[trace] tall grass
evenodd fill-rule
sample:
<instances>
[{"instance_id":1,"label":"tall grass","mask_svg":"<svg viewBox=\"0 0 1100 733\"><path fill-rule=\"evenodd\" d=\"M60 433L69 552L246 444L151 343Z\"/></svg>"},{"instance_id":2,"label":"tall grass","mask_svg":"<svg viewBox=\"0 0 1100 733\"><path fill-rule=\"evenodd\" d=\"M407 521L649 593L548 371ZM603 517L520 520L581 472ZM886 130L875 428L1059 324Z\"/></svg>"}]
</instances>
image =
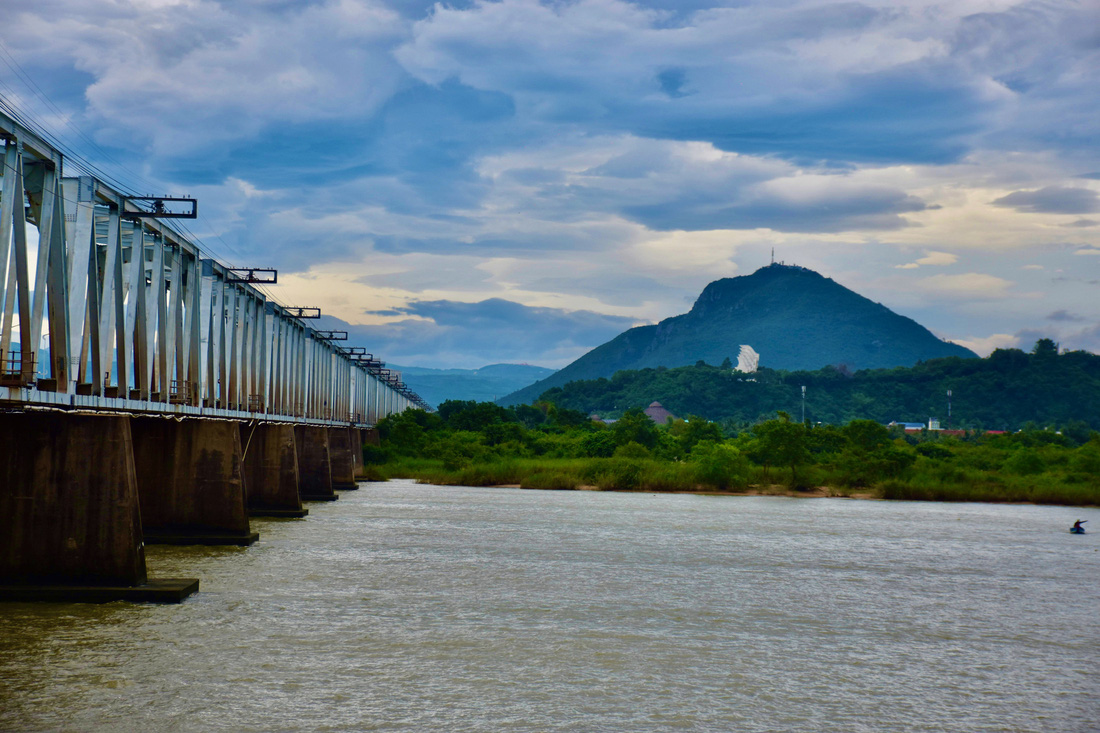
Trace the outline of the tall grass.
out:
<instances>
[{"instance_id":1,"label":"tall grass","mask_svg":"<svg viewBox=\"0 0 1100 733\"><path fill-rule=\"evenodd\" d=\"M1001 472L966 469L948 469L937 471L919 471L908 477L884 481L879 487L883 499L958 502L1008 502L1068 505L1100 505L1100 484L1093 482L1077 482L1062 473L1043 473L1020 476Z\"/></svg>"},{"instance_id":2,"label":"tall grass","mask_svg":"<svg viewBox=\"0 0 1100 733\"><path fill-rule=\"evenodd\" d=\"M830 496L848 496L855 492L870 492L884 499L956 502L1026 502L1067 505L1100 505L1100 484L1093 475L1052 470L1018 476L1001 469L984 469L955 462L921 460L905 474L864 488L846 485L840 470L826 463L800 468L795 482L789 469L765 468L750 463L739 467L737 473L715 473L713 467L690 461L671 461L652 458L543 458L493 458L455 467L443 459L403 457L381 465L365 466L362 477L369 481L412 477L421 482L442 485L486 486L512 485L530 489L569 490L584 488L613 491L689 492L700 491L739 491L752 486L767 488L779 484L793 489L822 486Z\"/></svg>"}]
</instances>

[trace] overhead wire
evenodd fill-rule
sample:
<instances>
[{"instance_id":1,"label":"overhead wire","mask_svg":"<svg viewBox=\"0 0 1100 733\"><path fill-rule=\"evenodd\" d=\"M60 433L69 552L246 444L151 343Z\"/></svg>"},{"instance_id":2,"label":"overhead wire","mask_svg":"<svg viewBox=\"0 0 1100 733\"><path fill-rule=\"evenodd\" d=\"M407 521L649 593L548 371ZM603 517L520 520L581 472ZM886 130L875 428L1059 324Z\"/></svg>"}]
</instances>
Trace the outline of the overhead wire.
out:
<instances>
[{"instance_id":1,"label":"overhead wire","mask_svg":"<svg viewBox=\"0 0 1100 733\"><path fill-rule=\"evenodd\" d=\"M22 97L0 78L0 87L6 94L0 94L0 108L16 122L61 153L62 165L61 175L65 175L65 168L70 166L83 175L91 176L110 184L119 194L134 196L133 180L146 182L151 190L157 187L148 179L131 171L108 154L98 145L72 124L71 119L41 89L0 42L0 59L31 91L33 95L61 118L84 142L128 176L134 176L129 183L125 183L92 163L61 133L34 122L34 115L21 107L17 100ZM182 238L189 239L200 255L205 251L216 259L224 259L231 269L236 269L226 257L218 258L213 249L179 219L166 222L167 226ZM199 219L225 247L238 256L244 255L224 239L213 225L203 217ZM283 308L287 307L261 283L251 283L268 300ZM64 195L62 186L62 200L75 207L87 207L94 210L96 204L72 199ZM408 394L418 404L426 404L414 393ZM0 166L7 167L1 159Z\"/></svg>"},{"instance_id":2,"label":"overhead wire","mask_svg":"<svg viewBox=\"0 0 1100 733\"><path fill-rule=\"evenodd\" d=\"M149 190L155 190L156 184L143 176L130 170L108 153L72 123L71 117L55 104L0 41L0 60L8 67L39 102L51 111L89 147L115 166L129 181L125 182L94 164L78 151L77 145L59 131L35 122L33 112L24 109L18 102L24 98L0 78L0 90L7 94L0 94L0 108L19 124L40 138L62 154L63 176L67 167L71 167L81 174L91 176L110 184L120 194L134 196L138 187L133 185L135 181L145 183ZM167 220L167 226L183 239L188 239L201 255L204 251L215 259L220 259L232 269L239 269L224 256L218 257L214 250L180 220ZM238 257L245 255L228 243L205 217L199 217L200 221L208 228L222 245ZM274 296L263 283L251 283L268 300L284 308L288 307ZM65 202L74 206L94 208L94 203L71 199L62 193Z\"/></svg>"},{"instance_id":3,"label":"overhead wire","mask_svg":"<svg viewBox=\"0 0 1100 733\"><path fill-rule=\"evenodd\" d=\"M0 39L0 59L23 83L31 93L35 97L49 110L56 114L75 135L82 140L103 159L113 164L126 174L133 177L137 181L151 186L150 191L156 187L153 182L130 170L85 134L82 130L72 123L71 116L61 109L45 92L23 68ZM62 139L65 138L59 131L53 130L54 134ZM71 143L69 153L76 153ZM112 184L122 182L115 180Z\"/></svg>"}]
</instances>

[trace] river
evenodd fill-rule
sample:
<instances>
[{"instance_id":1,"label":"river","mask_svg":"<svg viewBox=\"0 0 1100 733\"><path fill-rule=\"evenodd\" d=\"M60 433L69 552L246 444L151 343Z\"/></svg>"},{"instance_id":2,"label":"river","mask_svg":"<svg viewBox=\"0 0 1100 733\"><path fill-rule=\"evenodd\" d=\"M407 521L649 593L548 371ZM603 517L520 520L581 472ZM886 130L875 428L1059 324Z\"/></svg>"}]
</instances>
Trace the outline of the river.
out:
<instances>
[{"instance_id":1,"label":"river","mask_svg":"<svg viewBox=\"0 0 1100 733\"><path fill-rule=\"evenodd\" d=\"M305 520L252 520L261 540L251 548L149 547L150 577L200 577L200 593L180 605L0 605L0 730L38 731L1100 731L1100 510L1051 507L457 488L393 481L342 494L339 502L312 505ZM1090 519L1097 533L1073 536L1066 529L1075 518Z\"/></svg>"}]
</instances>

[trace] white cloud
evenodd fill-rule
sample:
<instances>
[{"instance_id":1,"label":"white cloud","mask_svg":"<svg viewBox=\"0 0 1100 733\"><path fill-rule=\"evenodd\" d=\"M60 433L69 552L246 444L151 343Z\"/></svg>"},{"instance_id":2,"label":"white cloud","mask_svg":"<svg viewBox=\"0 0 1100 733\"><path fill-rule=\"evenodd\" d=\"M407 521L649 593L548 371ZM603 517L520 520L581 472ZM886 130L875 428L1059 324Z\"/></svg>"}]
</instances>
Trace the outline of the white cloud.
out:
<instances>
[{"instance_id":1,"label":"white cloud","mask_svg":"<svg viewBox=\"0 0 1100 733\"><path fill-rule=\"evenodd\" d=\"M29 13L16 18L15 30L28 43L32 38L39 47L29 53L70 59L75 68L94 77L85 91L89 114L100 123L99 139L131 147L137 139L149 144L154 152L177 154L187 150L197 154L218 140L249 138L271 124L344 118L377 110L407 79L388 52L404 38L405 26L398 15L376 0L332 0L302 7L273 7L195 0L184 9L168 2L124 3L69 3L62 13L38 16Z\"/></svg>"},{"instance_id":2,"label":"white cloud","mask_svg":"<svg viewBox=\"0 0 1100 733\"><path fill-rule=\"evenodd\" d=\"M941 266L953 264L958 260L958 256L950 253L940 252L928 252L925 257L916 260L916 264L921 265L926 265Z\"/></svg>"},{"instance_id":3,"label":"white cloud","mask_svg":"<svg viewBox=\"0 0 1100 733\"><path fill-rule=\"evenodd\" d=\"M920 289L943 296L979 299L1001 298L1007 296L1014 283L1005 279L988 274L971 272L957 275L938 274L918 280L915 284Z\"/></svg>"},{"instance_id":4,"label":"white cloud","mask_svg":"<svg viewBox=\"0 0 1100 733\"><path fill-rule=\"evenodd\" d=\"M364 310L384 311L421 298L465 302L496 296L532 307L583 309L648 321L683 312L707 281L767 264L768 252L846 279L854 288L949 334L1006 334L1027 327L1034 314L1023 298L1041 291L1046 311L1090 313L1096 290L1087 279L1052 286L1052 274L1081 270L1082 256L1100 253L1084 234L1095 221L1078 217L1100 191L1100 150L1091 144L1100 107L1095 3L1043 4L1006 0L738 3L736 7L672 11L619 0L465 2L452 5L369 0L233 3L223 0L9 0L4 40L91 136L142 158L141 175L160 181L177 177L201 199L202 233L220 254L283 268L279 296L362 322ZM972 271L922 278L928 266ZM64 131L66 116L49 115L44 122Z\"/></svg>"},{"instance_id":5,"label":"white cloud","mask_svg":"<svg viewBox=\"0 0 1100 733\"><path fill-rule=\"evenodd\" d=\"M944 266L953 264L958 260L958 256L950 253L935 251L928 251L925 256L907 264L895 266L899 269L916 269L923 265L934 266Z\"/></svg>"},{"instance_id":6,"label":"white cloud","mask_svg":"<svg viewBox=\"0 0 1100 733\"><path fill-rule=\"evenodd\" d=\"M1020 338L1016 335L999 333L983 337L973 337L952 339L953 342L966 347L983 357L987 356L997 348L1018 348L1020 344Z\"/></svg>"}]
</instances>

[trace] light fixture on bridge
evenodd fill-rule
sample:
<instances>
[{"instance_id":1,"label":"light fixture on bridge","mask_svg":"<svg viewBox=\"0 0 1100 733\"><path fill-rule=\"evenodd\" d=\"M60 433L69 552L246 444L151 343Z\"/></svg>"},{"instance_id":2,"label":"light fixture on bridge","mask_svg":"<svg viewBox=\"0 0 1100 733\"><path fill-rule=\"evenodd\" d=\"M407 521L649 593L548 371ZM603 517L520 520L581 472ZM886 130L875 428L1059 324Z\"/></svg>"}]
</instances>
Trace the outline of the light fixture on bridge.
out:
<instances>
[{"instance_id":1,"label":"light fixture on bridge","mask_svg":"<svg viewBox=\"0 0 1100 733\"><path fill-rule=\"evenodd\" d=\"M125 202L135 205L132 209L125 207L121 214L125 218L176 218L197 219L197 200L189 197L178 197L162 196L160 197L126 197ZM188 204L191 206L172 206L168 204Z\"/></svg>"},{"instance_id":2,"label":"light fixture on bridge","mask_svg":"<svg viewBox=\"0 0 1100 733\"><path fill-rule=\"evenodd\" d=\"M314 307L285 307L285 309L290 316L302 319L317 319L321 317L321 313L320 308Z\"/></svg>"},{"instance_id":3,"label":"light fixture on bridge","mask_svg":"<svg viewBox=\"0 0 1100 733\"><path fill-rule=\"evenodd\" d=\"M326 341L346 341L348 338L348 331L314 331L313 334L316 339Z\"/></svg>"},{"instance_id":4,"label":"light fixture on bridge","mask_svg":"<svg viewBox=\"0 0 1100 733\"><path fill-rule=\"evenodd\" d=\"M270 268L227 268L227 272L230 276L228 282L258 283L256 284L277 284L277 270Z\"/></svg>"}]
</instances>

